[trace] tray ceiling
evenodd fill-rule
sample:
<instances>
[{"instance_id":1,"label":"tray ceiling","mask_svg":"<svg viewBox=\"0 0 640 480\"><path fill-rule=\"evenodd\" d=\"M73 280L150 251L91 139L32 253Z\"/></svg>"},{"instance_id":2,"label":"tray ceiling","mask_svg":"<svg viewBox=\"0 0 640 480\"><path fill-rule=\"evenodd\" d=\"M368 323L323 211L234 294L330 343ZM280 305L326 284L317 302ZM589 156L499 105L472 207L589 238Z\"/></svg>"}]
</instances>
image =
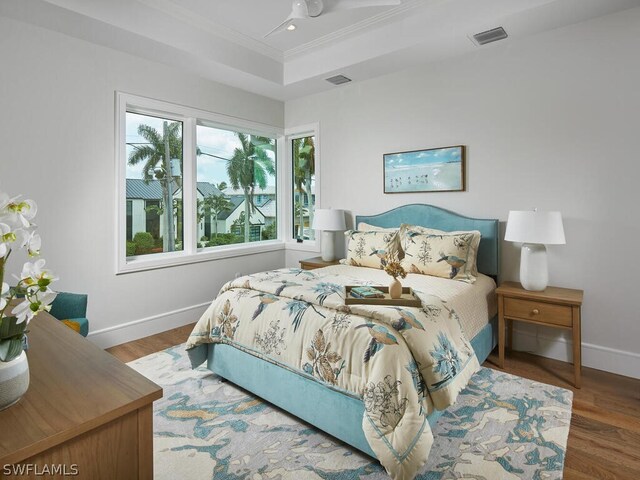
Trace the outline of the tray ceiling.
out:
<instances>
[{"instance_id":1,"label":"tray ceiling","mask_svg":"<svg viewBox=\"0 0 640 480\"><path fill-rule=\"evenodd\" d=\"M519 40L524 37L640 5L640 0L406 0L397 6L381 6L326 12L316 18L296 21L296 30L263 37L266 33L285 19L291 10L291 0L3 0L0 4L0 14L47 28L72 36L185 69L202 76L274 98L284 100L336 87L324 79L342 73L357 82L421 63L426 63ZM499 26L503 26L509 35L506 40L480 47L469 40L471 35ZM324 0L327 9L343 0Z\"/></svg>"}]
</instances>

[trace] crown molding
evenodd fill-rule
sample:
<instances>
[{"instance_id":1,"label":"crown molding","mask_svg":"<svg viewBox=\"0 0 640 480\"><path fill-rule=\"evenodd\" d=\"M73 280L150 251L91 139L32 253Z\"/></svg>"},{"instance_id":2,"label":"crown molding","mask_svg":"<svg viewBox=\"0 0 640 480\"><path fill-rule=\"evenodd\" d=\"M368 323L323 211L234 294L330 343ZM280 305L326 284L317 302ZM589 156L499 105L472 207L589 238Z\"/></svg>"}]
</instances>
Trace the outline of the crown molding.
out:
<instances>
[{"instance_id":1,"label":"crown molding","mask_svg":"<svg viewBox=\"0 0 640 480\"><path fill-rule=\"evenodd\" d=\"M206 31L209 33L266 56L281 63L284 61L284 56L282 51L228 27L197 15L187 9L180 6L169 0L136 0L148 7L161 11L166 14Z\"/></svg>"},{"instance_id":2,"label":"crown molding","mask_svg":"<svg viewBox=\"0 0 640 480\"><path fill-rule=\"evenodd\" d=\"M390 22L397 17L410 11L423 6L428 3L434 3L445 0L404 0L402 4L356 23L340 29L294 48L284 51L279 50L249 36L223 25L197 15L185 8L178 5L170 0L137 0L138 2L206 31L212 34L266 56L281 63L315 49L334 43L377 25Z\"/></svg>"},{"instance_id":3,"label":"crown molding","mask_svg":"<svg viewBox=\"0 0 640 480\"><path fill-rule=\"evenodd\" d=\"M446 0L405 0L401 5L385 11L356 23L340 29L294 48L285 51L283 56L285 61L297 57L310 51L340 41L346 37L355 35L365 30L383 23L389 23L397 17L405 13L423 6L429 3L436 3Z\"/></svg>"}]
</instances>

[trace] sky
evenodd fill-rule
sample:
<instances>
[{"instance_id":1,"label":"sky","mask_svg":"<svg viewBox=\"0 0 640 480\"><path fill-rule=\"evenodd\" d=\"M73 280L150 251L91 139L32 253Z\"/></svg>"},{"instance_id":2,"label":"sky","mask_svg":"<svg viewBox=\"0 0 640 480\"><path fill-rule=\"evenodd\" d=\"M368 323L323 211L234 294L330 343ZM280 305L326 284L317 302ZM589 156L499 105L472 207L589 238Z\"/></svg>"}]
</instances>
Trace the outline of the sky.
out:
<instances>
[{"instance_id":1,"label":"sky","mask_svg":"<svg viewBox=\"0 0 640 480\"><path fill-rule=\"evenodd\" d=\"M451 148L447 148L390 154L384 154L385 165L389 168L403 168L414 167L420 165L445 163L446 162L461 162L461 149L458 147Z\"/></svg>"},{"instance_id":2,"label":"sky","mask_svg":"<svg viewBox=\"0 0 640 480\"><path fill-rule=\"evenodd\" d=\"M196 131L198 148L204 153L197 158L197 180L217 184L223 181L229 184L229 180L226 171L226 159L231 158L235 149L240 147L240 142L233 131L220 129L198 125ZM127 113L126 124L127 158L134 147L128 143L141 143L146 141L138 133L139 124L147 124L162 134L164 120L161 118L131 113ZM127 165L126 178L142 178L142 163L135 166ZM268 185L275 185L275 178L271 177Z\"/></svg>"}]
</instances>

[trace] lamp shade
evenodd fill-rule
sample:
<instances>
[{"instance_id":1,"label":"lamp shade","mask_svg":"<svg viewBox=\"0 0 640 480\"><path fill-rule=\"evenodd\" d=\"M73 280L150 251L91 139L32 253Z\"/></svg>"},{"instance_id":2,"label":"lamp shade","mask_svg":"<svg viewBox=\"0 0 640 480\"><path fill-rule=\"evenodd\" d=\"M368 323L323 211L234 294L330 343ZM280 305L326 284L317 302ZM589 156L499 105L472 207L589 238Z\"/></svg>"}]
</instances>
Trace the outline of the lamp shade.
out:
<instances>
[{"instance_id":1,"label":"lamp shade","mask_svg":"<svg viewBox=\"0 0 640 480\"><path fill-rule=\"evenodd\" d=\"M508 217L505 235L505 240L513 242L548 245L557 244L566 244L561 214L559 211L535 211L510 211Z\"/></svg>"},{"instance_id":2,"label":"lamp shade","mask_svg":"<svg viewBox=\"0 0 640 480\"><path fill-rule=\"evenodd\" d=\"M312 228L316 230L329 231L342 231L346 229L344 210L338 209L315 209Z\"/></svg>"}]
</instances>

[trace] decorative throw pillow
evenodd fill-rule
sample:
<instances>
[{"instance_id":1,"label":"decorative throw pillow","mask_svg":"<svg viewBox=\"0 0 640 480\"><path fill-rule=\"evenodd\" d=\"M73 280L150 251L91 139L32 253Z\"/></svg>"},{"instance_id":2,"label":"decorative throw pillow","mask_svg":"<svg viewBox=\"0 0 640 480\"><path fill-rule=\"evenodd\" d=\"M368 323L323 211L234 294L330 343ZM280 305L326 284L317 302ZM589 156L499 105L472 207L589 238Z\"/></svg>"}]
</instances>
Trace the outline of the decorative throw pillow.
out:
<instances>
[{"instance_id":1,"label":"decorative throw pillow","mask_svg":"<svg viewBox=\"0 0 640 480\"><path fill-rule=\"evenodd\" d=\"M385 267L390 245L396 242L397 230L391 232L381 231L361 231L349 230L344 233L348 240L346 264L354 266L367 267L381 269Z\"/></svg>"},{"instance_id":2,"label":"decorative throw pillow","mask_svg":"<svg viewBox=\"0 0 640 480\"><path fill-rule=\"evenodd\" d=\"M471 234L474 236L470 246L471 247L469 261L471 268L470 274L476 278L478 274L477 265L477 254L481 238L481 232L476 230L470 231L452 231L450 232L416 225L402 224L399 229L398 238L399 245L403 252L411 239L407 232L408 231L414 232L410 235L415 235L416 233L428 235L456 235Z\"/></svg>"},{"instance_id":3,"label":"decorative throw pillow","mask_svg":"<svg viewBox=\"0 0 640 480\"><path fill-rule=\"evenodd\" d=\"M368 224L364 222L360 222L357 226L357 230L362 232L373 231L383 232L394 233L396 234L390 242L387 248L389 255L393 255L397 256L398 260L402 259L404 255L401 247L400 234L400 229L397 227L386 228Z\"/></svg>"},{"instance_id":4,"label":"decorative throw pillow","mask_svg":"<svg viewBox=\"0 0 640 480\"><path fill-rule=\"evenodd\" d=\"M406 241L405 256L400 265L409 273L426 274L470 283L474 283L477 275L473 274L473 264L475 264L475 258L473 254L473 245L479 232L468 232L456 233L444 232L440 234L427 234L414 230L406 229L404 234L408 237Z\"/></svg>"},{"instance_id":5,"label":"decorative throw pillow","mask_svg":"<svg viewBox=\"0 0 640 480\"><path fill-rule=\"evenodd\" d=\"M81 329L80 324L76 321L66 319L60 321L65 324L68 327L72 329L78 333L80 333Z\"/></svg>"}]
</instances>

